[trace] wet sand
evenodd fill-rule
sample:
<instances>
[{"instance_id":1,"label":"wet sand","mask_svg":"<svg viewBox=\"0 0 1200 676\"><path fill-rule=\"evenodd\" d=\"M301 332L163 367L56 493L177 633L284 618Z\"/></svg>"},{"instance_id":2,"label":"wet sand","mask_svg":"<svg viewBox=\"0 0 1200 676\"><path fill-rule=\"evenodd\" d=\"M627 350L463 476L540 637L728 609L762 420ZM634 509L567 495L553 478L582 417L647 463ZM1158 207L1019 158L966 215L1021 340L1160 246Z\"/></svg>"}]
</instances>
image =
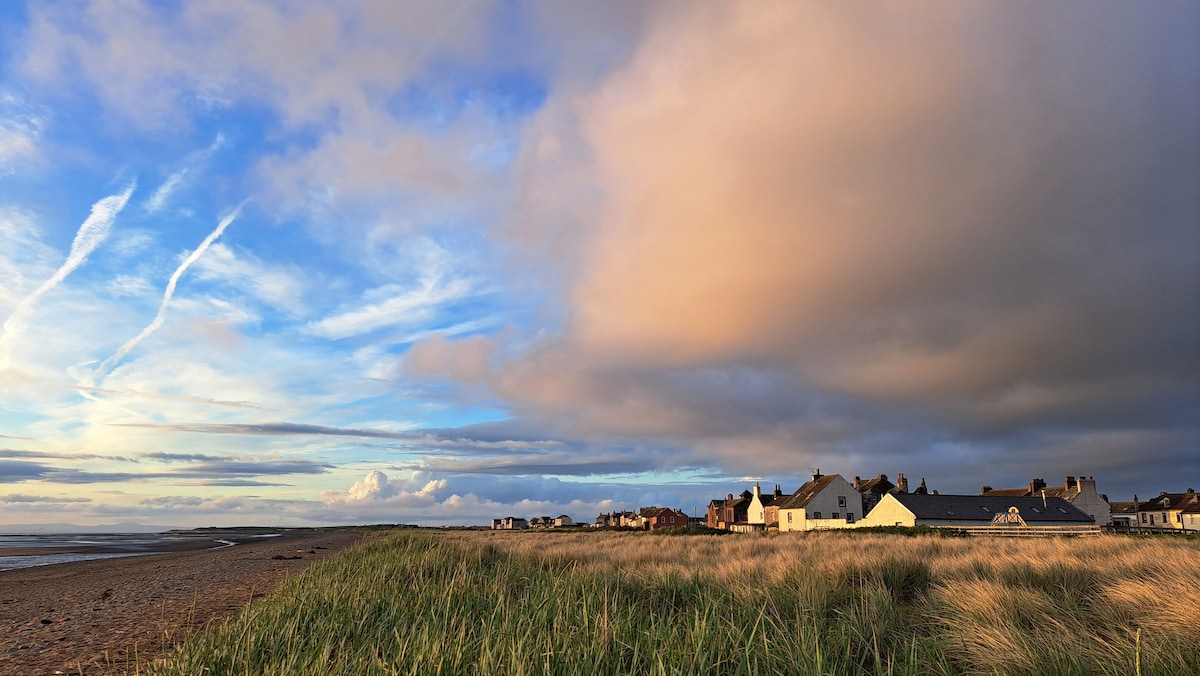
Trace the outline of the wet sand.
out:
<instances>
[{"instance_id":1,"label":"wet sand","mask_svg":"<svg viewBox=\"0 0 1200 676\"><path fill-rule=\"evenodd\" d=\"M185 540L169 545L177 550L170 553L131 556L0 571L0 675L16 675L133 673L193 632L222 619L274 590L288 576L359 541L363 535L353 530L300 529L284 531L279 537L247 539L231 547L215 548L212 539ZM46 548L24 553L47 554ZM5 555L17 555L16 550L6 550Z\"/></svg>"}]
</instances>

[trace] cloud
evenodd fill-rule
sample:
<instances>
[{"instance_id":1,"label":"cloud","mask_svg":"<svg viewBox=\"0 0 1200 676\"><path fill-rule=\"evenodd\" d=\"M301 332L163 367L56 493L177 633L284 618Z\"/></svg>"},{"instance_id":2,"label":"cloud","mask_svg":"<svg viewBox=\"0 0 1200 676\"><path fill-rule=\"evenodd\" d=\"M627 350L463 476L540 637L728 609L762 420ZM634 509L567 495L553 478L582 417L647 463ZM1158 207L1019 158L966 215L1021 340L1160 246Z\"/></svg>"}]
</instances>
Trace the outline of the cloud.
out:
<instances>
[{"instance_id":1,"label":"cloud","mask_svg":"<svg viewBox=\"0 0 1200 676\"><path fill-rule=\"evenodd\" d=\"M371 333L385 328L427 326L438 321L445 306L464 300L481 292L475 283L456 274L448 252L432 240L413 240L402 254L413 266L416 278L412 284L405 285L391 284L373 289L364 294L366 303L308 324L306 329L314 335L335 340Z\"/></svg>"},{"instance_id":2,"label":"cloud","mask_svg":"<svg viewBox=\"0 0 1200 676\"><path fill-rule=\"evenodd\" d=\"M36 155L36 143L40 136L45 123L41 116L37 114L15 93L4 87L0 87L0 177L15 173L18 162Z\"/></svg>"},{"instance_id":3,"label":"cloud","mask_svg":"<svg viewBox=\"0 0 1200 676\"><path fill-rule=\"evenodd\" d=\"M127 341L112 355L103 361L85 380L83 384L88 387L103 379L113 367L144 339L154 333L162 324L179 280L189 267L204 254L209 247L241 213L245 203L245 201L220 220L217 226L185 259L176 269L169 279L156 316L140 333Z\"/></svg>"},{"instance_id":4,"label":"cloud","mask_svg":"<svg viewBox=\"0 0 1200 676\"><path fill-rule=\"evenodd\" d=\"M19 505L70 504L89 503L93 502L92 498L84 497L63 497L47 496L12 494L0 495L0 504Z\"/></svg>"},{"instance_id":5,"label":"cloud","mask_svg":"<svg viewBox=\"0 0 1200 676\"><path fill-rule=\"evenodd\" d=\"M145 203L144 209L147 214L154 214L162 210L170 197L188 175L225 144L225 137L219 133L214 141L207 149L194 153L186 159L181 168L170 174Z\"/></svg>"},{"instance_id":6,"label":"cloud","mask_svg":"<svg viewBox=\"0 0 1200 676\"><path fill-rule=\"evenodd\" d=\"M180 432L261 436L315 435L320 436L337 436L390 439L410 439L415 437L412 433L380 430L345 428L279 422L277 423L245 424L233 423L188 423L166 424L140 423L117 423L113 426L124 427L159 429Z\"/></svg>"},{"instance_id":7,"label":"cloud","mask_svg":"<svg viewBox=\"0 0 1200 676\"><path fill-rule=\"evenodd\" d=\"M134 191L137 184L130 184L123 192L103 198L92 205L91 212L78 229L66 259L56 271L35 290L19 303L0 328L0 372L9 366L11 345L27 328L28 320L40 298L55 287L87 260L88 256L106 239L113 223Z\"/></svg>"},{"instance_id":8,"label":"cloud","mask_svg":"<svg viewBox=\"0 0 1200 676\"><path fill-rule=\"evenodd\" d=\"M1198 19L1194 7L1140 14L1113 4L1081 21L1087 29L1067 40L1047 27L1082 19L1068 6L916 13L838 5L720 6L656 13L630 62L565 107L548 107L523 145L525 180L508 234L537 257L551 241L567 287L562 333L492 367L488 382L518 416L593 439L664 438L695 450L697 462L777 470L856 451L863 462L879 462L948 437L962 440L966 463L992 451L995 435L1102 427L1134 429L1148 423L1151 401L1170 410L1187 449L1200 443L1194 395L1199 374L1200 243L1195 227L1200 158L1188 149L1200 144L1200 72L1171 65L1196 52L1181 32ZM599 190L587 213L569 212L544 196L577 195L588 184ZM447 353L445 340L431 339L413 348L416 356ZM413 360L456 378L453 360Z\"/></svg>"}]
</instances>

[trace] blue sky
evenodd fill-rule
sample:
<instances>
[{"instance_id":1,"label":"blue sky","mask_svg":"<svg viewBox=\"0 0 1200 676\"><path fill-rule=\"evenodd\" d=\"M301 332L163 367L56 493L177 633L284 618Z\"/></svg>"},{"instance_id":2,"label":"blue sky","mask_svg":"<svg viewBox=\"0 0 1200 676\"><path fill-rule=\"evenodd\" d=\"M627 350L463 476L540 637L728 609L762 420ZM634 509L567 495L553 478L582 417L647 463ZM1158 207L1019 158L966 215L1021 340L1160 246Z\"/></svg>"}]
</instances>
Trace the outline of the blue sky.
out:
<instances>
[{"instance_id":1,"label":"blue sky","mask_svg":"<svg viewBox=\"0 0 1200 676\"><path fill-rule=\"evenodd\" d=\"M5 526L483 523L496 515L574 515L659 503L691 511L757 480L794 491L814 467L848 476L902 473L946 494L1085 473L1114 500L1182 490L1200 480L1200 61L1195 41L1200 11L1184 2L1134 8L1117 3L867 5L630 3L96 2L5 3L0 9L0 518Z\"/></svg>"}]
</instances>

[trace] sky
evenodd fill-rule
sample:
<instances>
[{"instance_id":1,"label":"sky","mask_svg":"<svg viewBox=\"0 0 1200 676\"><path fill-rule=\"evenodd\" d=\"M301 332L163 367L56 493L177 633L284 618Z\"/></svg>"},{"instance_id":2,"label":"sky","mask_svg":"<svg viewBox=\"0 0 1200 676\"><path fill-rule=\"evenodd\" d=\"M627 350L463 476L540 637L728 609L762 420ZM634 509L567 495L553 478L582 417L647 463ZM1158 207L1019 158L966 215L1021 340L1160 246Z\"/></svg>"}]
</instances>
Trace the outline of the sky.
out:
<instances>
[{"instance_id":1,"label":"sky","mask_svg":"<svg viewBox=\"0 0 1200 676\"><path fill-rule=\"evenodd\" d=\"M709 500L761 484L794 492L812 473L925 478L931 490L962 494L1089 474L1113 501L1200 486L1200 40L1200 6L1193 2L652 3L49 0L0 6L0 530L391 523L488 524L493 517L567 514L590 522L598 513L661 504L701 514Z\"/></svg>"}]
</instances>

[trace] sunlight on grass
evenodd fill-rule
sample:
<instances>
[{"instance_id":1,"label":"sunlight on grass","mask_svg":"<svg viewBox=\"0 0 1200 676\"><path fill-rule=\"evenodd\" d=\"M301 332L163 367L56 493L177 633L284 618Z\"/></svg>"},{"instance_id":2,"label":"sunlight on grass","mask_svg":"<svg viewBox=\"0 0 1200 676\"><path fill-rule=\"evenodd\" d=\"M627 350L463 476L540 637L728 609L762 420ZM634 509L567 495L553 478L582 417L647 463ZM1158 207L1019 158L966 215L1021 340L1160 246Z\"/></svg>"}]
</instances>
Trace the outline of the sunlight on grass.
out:
<instances>
[{"instance_id":1,"label":"sunlight on grass","mask_svg":"<svg viewBox=\"0 0 1200 676\"><path fill-rule=\"evenodd\" d=\"M406 532L381 537L314 566L226 624L195 636L151 671L160 674L237 673L274 674L1030 674L1200 674L1200 652L1194 647L1194 618L1200 603L1200 548L1194 542L1119 538L1019 541L826 533L764 537L661 537L648 534L588 532L566 533Z\"/></svg>"}]
</instances>

